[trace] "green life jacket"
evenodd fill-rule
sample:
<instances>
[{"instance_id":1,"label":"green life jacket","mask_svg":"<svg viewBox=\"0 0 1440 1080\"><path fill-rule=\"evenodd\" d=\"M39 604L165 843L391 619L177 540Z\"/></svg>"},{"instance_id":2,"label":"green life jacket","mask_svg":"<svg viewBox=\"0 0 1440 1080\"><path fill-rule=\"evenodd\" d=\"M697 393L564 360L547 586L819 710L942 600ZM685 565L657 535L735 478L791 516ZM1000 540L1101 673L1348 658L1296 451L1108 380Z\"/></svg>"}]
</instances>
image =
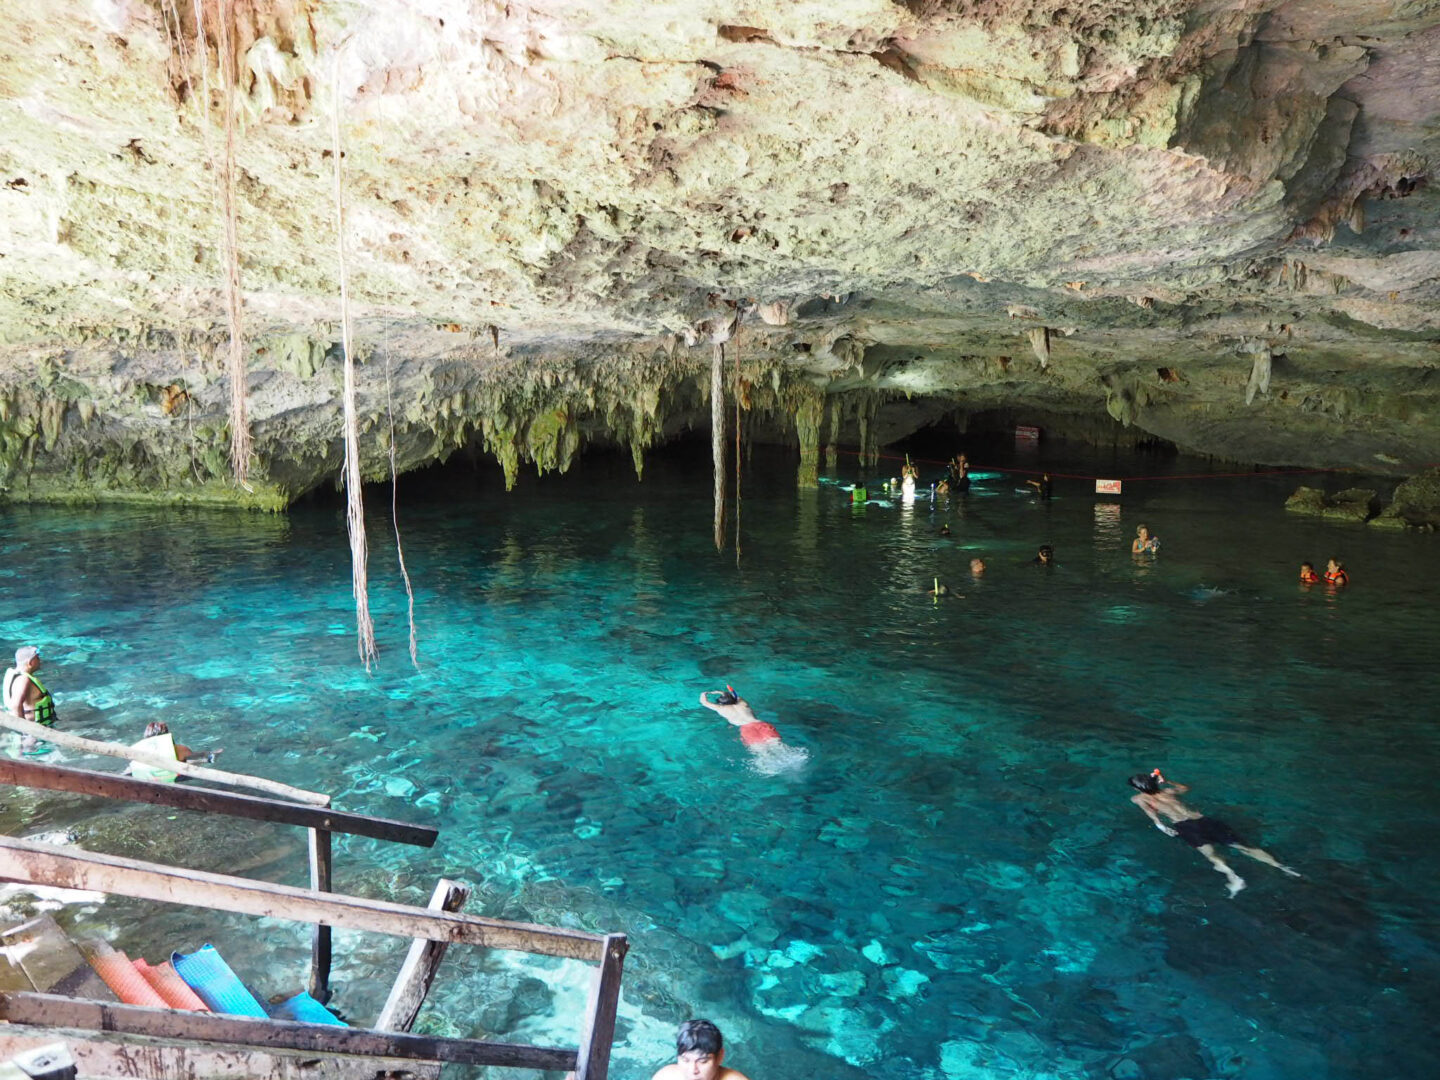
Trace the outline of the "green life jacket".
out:
<instances>
[{"instance_id":1,"label":"green life jacket","mask_svg":"<svg viewBox=\"0 0 1440 1080\"><path fill-rule=\"evenodd\" d=\"M31 714L29 718L35 722L47 726L53 726L56 720L55 709L52 695L34 675L26 672L25 676L41 692L41 697L35 703L24 705L24 710Z\"/></svg>"}]
</instances>

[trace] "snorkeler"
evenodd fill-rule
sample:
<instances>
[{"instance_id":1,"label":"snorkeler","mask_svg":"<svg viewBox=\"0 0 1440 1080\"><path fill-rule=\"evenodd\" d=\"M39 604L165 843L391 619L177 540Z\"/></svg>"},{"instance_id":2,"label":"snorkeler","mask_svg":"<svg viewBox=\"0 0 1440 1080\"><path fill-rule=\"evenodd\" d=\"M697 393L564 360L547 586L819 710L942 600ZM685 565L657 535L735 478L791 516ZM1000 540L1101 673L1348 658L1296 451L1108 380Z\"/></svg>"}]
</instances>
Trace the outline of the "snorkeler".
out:
<instances>
[{"instance_id":1,"label":"snorkeler","mask_svg":"<svg viewBox=\"0 0 1440 1080\"><path fill-rule=\"evenodd\" d=\"M737 694L728 684L725 691L708 691L701 694L699 700L702 705L716 712L732 724L740 728L740 736L743 744L752 749L771 742L779 742L780 738L778 731L774 726L757 718L748 702ZM710 700L711 695L716 695L715 700Z\"/></svg>"},{"instance_id":2,"label":"snorkeler","mask_svg":"<svg viewBox=\"0 0 1440 1080\"><path fill-rule=\"evenodd\" d=\"M1310 585L1318 583L1322 580L1320 576L1316 571L1313 563L1306 561L1301 564L1299 577L1299 581L1303 584Z\"/></svg>"},{"instance_id":3,"label":"snorkeler","mask_svg":"<svg viewBox=\"0 0 1440 1080\"><path fill-rule=\"evenodd\" d=\"M1137 527L1136 537L1132 544L1132 554L1153 554L1158 552L1159 546L1158 537L1152 537L1146 525L1142 524Z\"/></svg>"},{"instance_id":4,"label":"snorkeler","mask_svg":"<svg viewBox=\"0 0 1440 1080\"><path fill-rule=\"evenodd\" d=\"M952 532L948 523L944 523L941 527L938 535L942 537L948 537L952 536Z\"/></svg>"},{"instance_id":5,"label":"snorkeler","mask_svg":"<svg viewBox=\"0 0 1440 1080\"><path fill-rule=\"evenodd\" d=\"M1248 845L1230 826L1222 821L1202 815L1184 805L1178 797L1191 789L1186 785L1167 781L1158 768L1147 774L1138 774L1129 778L1129 784L1139 792L1130 799L1145 812L1159 830L1170 836L1178 836L1204 856L1216 870L1227 877L1229 897L1233 897L1245 887L1245 882L1213 849L1219 844L1230 846L1251 858L1280 870L1290 876L1299 877L1299 873L1279 862L1262 849ZM1173 827L1161 821L1161 814L1173 823Z\"/></svg>"},{"instance_id":6,"label":"snorkeler","mask_svg":"<svg viewBox=\"0 0 1440 1080\"><path fill-rule=\"evenodd\" d=\"M1348 575L1343 564L1332 557L1328 562L1324 580L1328 585L1348 585L1349 581Z\"/></svg>"},{"instance_id":7,"label":"snorkeler","mask_svg":"<svg viewBox=\"0 0 1440 1080\"><path fill-rule=\"evenodd\" d=\"M1039 547L1036 557L1032 558L1032 563L1040 566L1051 567L1055 566L1054 548L1050 545L1046 544Z\"/></svg>"}]
</instances>

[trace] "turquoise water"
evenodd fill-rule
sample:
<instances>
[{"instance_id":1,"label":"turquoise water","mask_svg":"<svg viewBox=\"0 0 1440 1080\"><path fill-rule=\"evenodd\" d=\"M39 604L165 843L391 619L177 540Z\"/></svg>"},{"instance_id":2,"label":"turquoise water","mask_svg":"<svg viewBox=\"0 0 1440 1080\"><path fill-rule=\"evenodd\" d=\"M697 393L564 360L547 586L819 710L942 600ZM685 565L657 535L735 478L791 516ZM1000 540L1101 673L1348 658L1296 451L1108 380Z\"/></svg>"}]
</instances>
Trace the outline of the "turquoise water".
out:
<instances>
[{"instance_id":1,"label":"turquoise water","mask_svg":"<svg viewBox=\"0 0 1440 1080\"><path fill-rule=\"evenodd\" d=\"M401 479L401 526L416 595L421 671L411 668L385 491L371 498L372 589L383 662L368 676L356 659L342 506L317 501L281 519L168 510L4 508L0 646L38 643L68 730L129 741L159 709L184 743L225 746L222 765L336 793L337 806L439 825L434 851L337 840L336 888L424 904L439 873L471 880L482 914L627 932L630 938L614 1076L646 1077L669 1056L674 1023L692 1014L714 1018L734 1044L730 1061L752 1075L903 1078L1098 1077L1376 1080L1432 1074L1431 1018L1440 1013L1436 857L1435 538L1293 519L1278 509L1296 478L1135 482L1117 499L1062 479L1045 505L1000 473L949 506L850 506L836 482L797 491L788 459L758 453L746 471L742 559L713 551L707 459L654 454L642 485L621 461L601 457L508 494L488 471ZM0 826L15 834L70 828L87 847L301 884L305 878L302 832L24 792L6 795ZM590 973L584 965L452 949L422 1028L572 1045ZM70 903L60 917L151 960L211 939L257 990L279 994L304 982L309 932L289 924L115 900ZM1233 900L1199 855L1155 830L1127 800L1126 775L1157 766L1194 787L1191 802L1231 823L1305 875L1298 882L1236 856L1249 888ZM337 932L336 1008L362 1023L374 1018L406 943ZM757 771L732 729L694 700L729 681L808 758L791 772ZM1194 461L1053 460L1050 465L1103 474L1204 471ZM1295 584L1299 560L1346 561L1355 584L1340 593ZM1127 543L1142 520L1164 542L1159 558L1136 563ZM1040 542L1056 545L1052 572L1027 564ZM935 576L961 595L934 603L925 593ZM989 563L978 582L965 567L975 554Z\"/></svg>"}]
</instances>

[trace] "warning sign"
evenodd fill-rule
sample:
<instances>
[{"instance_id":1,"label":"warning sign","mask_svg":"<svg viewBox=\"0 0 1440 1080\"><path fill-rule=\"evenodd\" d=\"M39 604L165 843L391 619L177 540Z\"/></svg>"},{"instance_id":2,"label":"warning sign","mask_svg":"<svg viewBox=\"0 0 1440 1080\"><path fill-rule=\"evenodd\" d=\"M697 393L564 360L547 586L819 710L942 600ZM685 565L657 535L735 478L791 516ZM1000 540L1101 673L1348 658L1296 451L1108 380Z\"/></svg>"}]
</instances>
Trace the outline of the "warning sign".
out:
<instances>
[{"instance_id":1,"label":"warning sign","mask_svg":"<svg viewBox=\"0 0 1440 1080\"><path fill-rule=\"evenodd\" d=\"M1122 493L1122 481L1117 479L1097 479L1095 482L1095 494L1112 494L1117 495Z\"/></svg>"}]
</instances>

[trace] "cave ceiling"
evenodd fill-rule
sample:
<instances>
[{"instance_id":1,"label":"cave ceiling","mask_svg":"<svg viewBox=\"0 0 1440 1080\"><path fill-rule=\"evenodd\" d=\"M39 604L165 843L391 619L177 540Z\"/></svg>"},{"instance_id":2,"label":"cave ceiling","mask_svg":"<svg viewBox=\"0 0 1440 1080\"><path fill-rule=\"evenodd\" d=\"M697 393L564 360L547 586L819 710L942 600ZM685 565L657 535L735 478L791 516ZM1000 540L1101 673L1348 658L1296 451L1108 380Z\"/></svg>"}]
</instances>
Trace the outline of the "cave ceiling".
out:
<instances>
[{"instance_id":1,"label":"cave ceiling","mask_svg":"<svg viewBox=\"0 0 1440 1080\"><path fill-rule=\"evenodd\" d=\"M806 402L863 394L930 399L954 410L1009 409L1092 416L1205 453L1277 463L1409 471L1440 460L1440 188L1440 2L1418 2L802 0L768 3L415 0L9 0L0 30L0 463L11 494L66 488L223 486L227 389L223 174L232 177L250 415L260 476L284 500L332 475L338 458L339 308L334 141L340 142L348 290L371 472L394 440L408 468L478 445L507 463L562 467L585 442L606 438L642 449L702 417L712 349L724 341L744 365L737 392L787 425ZM233 166L225 158L226 109L233 121Z\"/></svg>"}]
</instances>

